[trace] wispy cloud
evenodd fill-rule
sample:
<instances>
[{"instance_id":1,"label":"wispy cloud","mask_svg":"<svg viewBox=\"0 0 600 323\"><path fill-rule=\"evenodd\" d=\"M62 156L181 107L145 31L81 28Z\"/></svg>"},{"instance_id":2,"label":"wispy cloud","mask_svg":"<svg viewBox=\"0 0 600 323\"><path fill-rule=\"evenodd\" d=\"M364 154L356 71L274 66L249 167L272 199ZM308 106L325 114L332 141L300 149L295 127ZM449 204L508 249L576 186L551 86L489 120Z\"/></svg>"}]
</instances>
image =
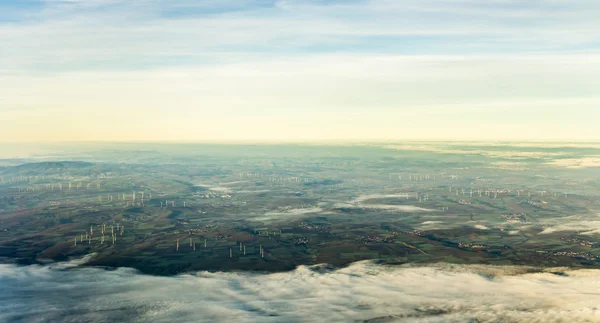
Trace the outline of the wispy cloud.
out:
<instances>
[{"instance_id":1,"label":"wispy cloud","mask_svg":"<svg viewBox=\"0 0 600 323\"><path fill-rule=\"evenodd\" d=\"M594 1L567 2L547 0L526 4L521 1L447 1L441 0L419 1L283 1L169 1L147 0L136 1L106 0L79 1L73 0L48 0L32 13L28 8L28 19L0 24L0 42L11 45L3 48L0 69L30 69L73 70L103 68L125 69L175 65L195 65L227 60L221 53L254 53L286 56L300 53L349 52L400 54L479 54L597 50L600 24L592 13L600 6Z\"/></svg>"}]
</instances>

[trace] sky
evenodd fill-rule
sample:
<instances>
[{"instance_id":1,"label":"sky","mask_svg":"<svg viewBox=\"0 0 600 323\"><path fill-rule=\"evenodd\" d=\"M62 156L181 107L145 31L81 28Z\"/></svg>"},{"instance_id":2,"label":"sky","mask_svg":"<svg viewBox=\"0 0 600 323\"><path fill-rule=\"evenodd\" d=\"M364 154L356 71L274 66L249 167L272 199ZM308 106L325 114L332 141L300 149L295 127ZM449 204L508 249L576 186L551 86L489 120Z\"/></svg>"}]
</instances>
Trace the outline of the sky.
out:
<instances>
[{"instance_id":1,"label":"sky","mask_svg":"<svg viewBox=\"0 0 600 323\"><path fill-rule=\"evenodd\" d=\"M599 0L277 0L0 0L0 142L84 141L358 141L453 140L564 141L600 141L600 15Z\"/></svg>"}]
</instances>

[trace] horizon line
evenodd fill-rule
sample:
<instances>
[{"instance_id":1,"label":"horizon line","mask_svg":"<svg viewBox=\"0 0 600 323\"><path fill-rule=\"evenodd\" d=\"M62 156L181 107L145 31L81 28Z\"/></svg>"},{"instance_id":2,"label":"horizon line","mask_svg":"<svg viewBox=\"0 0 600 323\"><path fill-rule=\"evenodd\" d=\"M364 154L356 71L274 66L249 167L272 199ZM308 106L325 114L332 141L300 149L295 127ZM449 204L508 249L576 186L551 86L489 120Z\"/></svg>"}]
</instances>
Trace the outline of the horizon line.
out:
<instances>
[{"instance_id":1,"label":"horizon line","mask_svg":"<svg viewBox=\"0 0 600 323\"><path fill-rule=\"evenodd\" d=\"M0 140L0 144L37 144L41 145L48 144L320 144L325 143L338 144L366 144L414 142L431 143L549 143L553 144L586 143L600 143L600 139L588 140L579 140L575 139L565 140L554 140L526 139L522 140L498 139L476 139L472 140L456 139L410 139L405 139L323 139L301 140L271 140L259 139L237 140L134 140L127 141L109 140L63 140L41 141L4 141Z\"/></svg>"}]
</instances>

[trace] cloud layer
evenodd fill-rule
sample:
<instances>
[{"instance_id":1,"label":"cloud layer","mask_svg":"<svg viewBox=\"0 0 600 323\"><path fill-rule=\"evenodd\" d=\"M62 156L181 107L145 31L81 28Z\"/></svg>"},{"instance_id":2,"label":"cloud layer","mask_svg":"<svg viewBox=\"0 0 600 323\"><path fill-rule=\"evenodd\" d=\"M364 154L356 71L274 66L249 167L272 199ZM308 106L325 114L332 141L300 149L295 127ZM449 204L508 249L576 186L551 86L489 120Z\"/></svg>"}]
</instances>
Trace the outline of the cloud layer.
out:
<instances>
[{"instance_id":1,"label":"cloud layer","mask_svg":"<svg viewBox=\"0 0 600 323\"><path fill-rule=\"evenodd\" d=\"M225 321L248 322L341 322L377 319L382 322L512 321L541 322L591 322L600 319L600 309L597 304L600 299L600 272L592 270L564 271L567 276L548 273L528 273L532 268L516 267L465 266L439 264L431 267L384 267L364 262L340 270L328 270L323 267L301 267L292 272L272 274L230 273L202 273L172 277L157 277L140 275L128 268L109 271L91 268L71 269L32 266L24 267L0 264L0 320L23 322L50 321L73 322L119 321L124 322L206 322Z\"/></svg>"}]
</instances>

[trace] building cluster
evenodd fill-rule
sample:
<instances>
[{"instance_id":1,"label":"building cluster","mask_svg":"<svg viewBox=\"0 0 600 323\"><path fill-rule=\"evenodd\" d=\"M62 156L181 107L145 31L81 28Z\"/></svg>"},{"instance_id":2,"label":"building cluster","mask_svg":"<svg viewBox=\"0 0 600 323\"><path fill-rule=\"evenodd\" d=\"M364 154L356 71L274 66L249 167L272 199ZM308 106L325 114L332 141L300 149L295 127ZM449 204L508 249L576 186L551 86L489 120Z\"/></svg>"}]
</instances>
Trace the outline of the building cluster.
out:
<instances>
[{"instance_id":1,"label":"building cluster","mask_svg":"<svg viewBox=\"0 0 600 323\"><path fill-rule=\"evenodd\" d=\"M259 236L272 236L281 235L281 230L271 231L265 230L256 231Z\"/></svg>"},{"instance_id":2,"label":"building cluster","mask_svg":"<svg viewBox=\"0 0 600 323\"><path fill-rule=\"evenodd\" d=\"M13 201L26 198L23 196L17 195L13 195L11 196L4 196L0 197L1 200L6 201Z\"/></svg>"},{"instance_id":3,"label":"building cluster","mask_svg":"<svg viewBox=\"0 0 600 323\"><path fill-rule=\"evenodd\" d=\"M501 215L501 218L507 219L508 221L512 221L527 222L527 218L525 213L515 213L511 214L505 214Z\"/></svg>"},{"instance_id":4,"label":"building cluster","mask_svg":"<svg viewBox=\"0 0 600 323\"><path fill-rule=\"evenodd\" d=\"M525 200L521 201L521 203L525 203L531 205L535 207L540 207L542 206L542 202L534 200Z\"/></svg>"},{"instance_id":5,"label":"building cluster","mask_svg":"<svg viewBox=\"0 0 600 323\"><path fill-rule=\"evenodd\" d=\"M362 236L356 239L357 240L362 240L364 244L371 243L394 243L395 241L394 237L373 236L372 236Z\"/></svg>"},{"instance_id":6,"label":"building cluster","mask_svg":"<svg viewBox=\"0 0 600 323\"><path fill-rule=\"evenodd\" d=\"M331 228L327 225L312 225L308 223L304 222L301 223L297 226L302 229L307 230L319 232L329 232Z\"/></svg>"},{"instance_id":7,"label":"building cluster","mask_svg":"<svg viewBox=\"0 0 600 323\"><path fill-rule=\"evenodd\" d=\"M204 192L202 193L196 193L192 195L192 197L197 198L204 199L219 198L223 198L223 199L233 197L229 194L225 194L216 192Z\"/></svg>"},{"instance_id":8,"label":"building cluster","mask_svg":"<svg viewBox=\"0 0 600 323\"><path fill-rule=\"evenodd\" d=\"M411 230L413 231L409 231L408 234L416 236L421 236L425 235L425 232L420 230Z\"/></svg>"},{"instance_id":9,"label":"building cluster","mask_svg":"<svg viewBox=\"0 0 600 323\"><path fill-rule=\"evenodd\" d=\"M233 238L231 237L233 236L229 235L218 234L214 236L214 239L217 240L228 240L229 238Z\"/></svg>"},{"instance_id":10,"label":"building cluster","mask_svg":"<svg viewBox=\"0 0 600 323\"><path fill-rule=\"evenodd\" d=\"M211 232L219 228L218 226L208 224L206 225L198 225L198 227L194 228L188 228L184 229L187 230L189 234L197 234L202 233ZM185 220L180 221L182 222L177 222L175 223L181 224L185 224L188 222ZM178 232L180 231L176 231L174 232Z\"/></svg>"},{"instance_id":11,"label":"building cluster","mask_svg":"<svg viewBox=\"0 0 600 323\"><path fill-rule=\"evenodd\" d=\"M597 257L585 252L563 251L558 251L554 252L552 251L548 251L538 250L537 253L543 255L547 257L554 256L565 256L575 258L582 258L588 260L597 260Z\"/></svg>"},{"instance_id":12,"label":"building cluster","mask_svg":"<svg viewBox=\"0 0 600 323\"><path fill-rule=\"evenodd\" d=\"M307 246L308 244L308 238L304 237L298 237L300 238L295 238L293 239L293 243L296 245L302 245Z\"/></svg>"},{"instance_id":13,"label":"building cluster","mask_svg":"<svg viewBox=\"0 0 600 323\"><path fill-rule=\"evenodd\" d=\"M582 246L589 247L596 247L597 245L596 243L586 240L574 237L564 237L560 239L568 243L577 244L578 244Z\"/></svg>"},{"instance_id":14,"label":"building cluster","mask_svg":"<svg viewBox=\"0 0 600 323\"><path fill-rule=\"evenodd\" d=\"M483 249L488 247L482 244L476 244L464 242L461 241L457 243L459 248L474 249Z\"/></svg>"},{"instance_id":15,"label":"building cluster","mask_svg":"<svg viewBox=\"0 0 600 323\"><path fill-rule=\"evenodd\" d=\"M271 231L269 231L269 228L263 227L259 228L254 228L253 231L255 235L262 236L270 236L281 235L282 233L281 229L274 229ZM284 228L284 230L291 230L291 228Z\"/></svg>"}]
</instances>

